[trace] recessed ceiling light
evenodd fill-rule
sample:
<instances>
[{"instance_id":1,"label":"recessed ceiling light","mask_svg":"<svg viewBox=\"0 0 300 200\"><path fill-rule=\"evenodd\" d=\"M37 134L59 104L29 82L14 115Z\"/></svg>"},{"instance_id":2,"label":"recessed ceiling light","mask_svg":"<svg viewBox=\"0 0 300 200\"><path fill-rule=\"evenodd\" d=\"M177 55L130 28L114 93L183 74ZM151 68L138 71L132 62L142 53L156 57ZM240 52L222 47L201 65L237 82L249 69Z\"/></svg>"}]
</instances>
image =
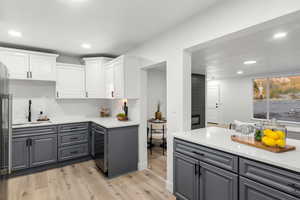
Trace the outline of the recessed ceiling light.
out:
<instances>
[{"instance_id":1,"label":"recessed ceiling light","mask_svg":"<svg viewBox=\"0 0 300 200\"><path fill-rule=\"evenodd\" d=\"M81 46L82 48L89 49L91 48L91 45L87 43L83 43Z\"/></svg>"},{"instance_id":2,"label":"recessed ceiling light","mask_svg":"<svg viewBox=\"0 0 300 200\"><path fill-rule=\"evenodd\" d=\"M17 37L22 37L22 33L18 31L14 30L9 30L8 33L10 36Z\"/></svg>"},{"instance_id":3,"label":"recessed ceiling light","mask_svg":"<svg viewBox=\"0 0 300 200\"><path fill-rule=\"evenodd\" d=\"M273 35L274 40L275 39L279 39L283 38L287 36L287 32L279 32Z\"/></svg>"},{"instance_id":4,"label":"recessed ceiling light","mask_svg":"<svg viewBox=\"0 0 300 200\"><path fill-rule=\"evenodd\" d=\"M237 71L237 74L241 74L245 73L241 70Z\"/></svg>"},{"instance_id":5,"label":"recessed ceiling light","mask_svg":"<svg viewBox=\"0 0 300 200\"><path fill-rule=\"evenodd\" d=\"M249 61L244 61L244 64L247 65L256 64L258 62L254 60L247 60Z\"/></svg>"}]
</instances>

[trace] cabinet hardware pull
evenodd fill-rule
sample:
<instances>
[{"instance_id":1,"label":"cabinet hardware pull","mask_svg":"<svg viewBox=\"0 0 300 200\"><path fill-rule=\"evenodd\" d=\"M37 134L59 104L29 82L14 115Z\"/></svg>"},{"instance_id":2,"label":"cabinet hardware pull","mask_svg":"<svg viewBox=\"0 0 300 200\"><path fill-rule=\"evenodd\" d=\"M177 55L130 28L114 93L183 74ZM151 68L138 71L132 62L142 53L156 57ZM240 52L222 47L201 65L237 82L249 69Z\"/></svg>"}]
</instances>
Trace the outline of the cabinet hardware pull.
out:
<instances>
[{"instance_id":1,"label":"cabinet hardware pull","mask_svg":"<svg viewBox=\"0 0 300 200\"><path fill-rule=\"evenodd\" d=\"M86 92L86 97L88 97L88 92Z\"/></svg>"},{"instance_id":2,"label":"cabinet hardware pull","mask_svg":"<svg viewBox=\"0 0 300 200\"><path fill-rule=\"evenodd\" d=\"M29 78L29 72L27 70L27 78Z\"/></svg>"},{"instance_id":3,"label":"cabinet hardware pull","mask_svg":"<svg viewBox=\"0 0 300 200\"><path fill-rule=\"evenodd\" d=\"M112 91L111 94L112 97L114 97L114 91Z\"/></svg>"},{"instance_id":4,"label":"cabinet hardware pull","mask_svg":"<svg viewBox=\"0 0 300 200\"><path fill-rule=\"evenodd\" d=\"M26 142L26 146L29 146L29 139L27 139Z\"/></svg>"},{"instance_id":5,"label":"cabinet hardware pull","mask_svg":"<svg viewBox=\"0 0 300 200\"><path fill-rule=\"evenodd\" d=\"M195 171L195 175L199 174L198 173L198 164L195 163L194 165Z\"/></svg>"},{"instance_id":6,"label":"cabinet hardware pull","mask_svg":"<svg viewBox=\"0 0 300 200\"><path fill-rule=\"evenodd\" d=\"M201 167L202 166L198 165L198 176L200 177L202 175L201 171Z\"/></svg>"},{"instance_id":7,"label":"cabinet hardware pull","mask_svg":"<svg viewBox=\"0 0 300 200\"><path fill-rule=\"evenodd\" d=\"M74 140L78 139L78 137L77 137L73 137L69 139Z\"/></svg>"},{"instance_id":8,"label":"cabinet hardware pull","mask_svg":"<svg viewBox=\"0 0 300 200\"><path fill-rule=\"evenodd\" d=\"M205 156L205 154L203 153L201 153L194 151L191 152L193 153L201 156Z\"/></svg>"},{"instance_id":9,"label":"cabinet hardware pull","mask_svg":"<svg viewBox=\"0 0 300 200\"><path fill-rule=\"evenodd\" d=\"M59 97L59 92L57 90L56 95L58 99Z\"/></svg>"},{"instance_id":10,"label":"cabinet hardware pull","mask_svg":"<svg viewBox=\"0 0 300 200\"><path fill-rule=\"evenodd\" d=\"M30 70L30 78L32 78L32 72Z\"/></svg>"},{"instance_id":11,"label":"cabinet hardware pull","mask_svg":"<svg viewBox=\"0 0 300 200\"><path fill-rule=\"evenodd\" d=\"M79 152L77 151L72 151L74 152L70 152L70 154L77 154Z\"/></svg>"}]
</instances>

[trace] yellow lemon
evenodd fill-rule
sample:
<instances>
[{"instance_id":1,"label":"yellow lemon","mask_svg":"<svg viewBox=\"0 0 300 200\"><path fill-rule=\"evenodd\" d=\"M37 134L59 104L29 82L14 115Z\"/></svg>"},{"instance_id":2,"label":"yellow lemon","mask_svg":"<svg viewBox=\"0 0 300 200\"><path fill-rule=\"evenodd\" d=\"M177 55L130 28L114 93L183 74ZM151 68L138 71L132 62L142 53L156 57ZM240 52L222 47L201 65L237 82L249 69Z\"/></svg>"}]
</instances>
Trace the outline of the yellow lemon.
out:
<instances>
[{"instance_id":1,"label":"yellow lemon","mask_svg":"<svg viewBox=\"0 0 300 200\"><path fill-rule=\"evenodd\" d=\"M279 137L279 139L285 139L286 135L285 132L281 131L276 131L276 132Z\"/></svg>"},{"instance_id":2,"label":"yellow lemon","mask_svg":"<svg viewBox=\"0 0 300 200\"><path fill-rule=\"evenodd\" d=\"M266 136L262 138L262 141L265 145L273 147L276 146L276 140L272 139L273 138L267 137Z\"/></svg>"},{"instance_id":3,"label":"yellow lemon","mask_svg":"<svg viewBox=\"0 0 300 200\"><path fill-rule=\"evenodd\" d=\"M277 134L278 133L271 130L268 129L264 131L264 135L267 137L271 138L275 140L279 139L279 135Z\"/></svg>"},{"instance_id":4,"label":"yellow lemon","mask_svg":"<svg viewBox=\"0 0 300 200\"><path fill-rule=\"evenodd\" d=\"M280 139L276 141L276 143L279 147L283 148L287 145L286 144L285 140L281 139Z\"/></svg>"}]
</instances>

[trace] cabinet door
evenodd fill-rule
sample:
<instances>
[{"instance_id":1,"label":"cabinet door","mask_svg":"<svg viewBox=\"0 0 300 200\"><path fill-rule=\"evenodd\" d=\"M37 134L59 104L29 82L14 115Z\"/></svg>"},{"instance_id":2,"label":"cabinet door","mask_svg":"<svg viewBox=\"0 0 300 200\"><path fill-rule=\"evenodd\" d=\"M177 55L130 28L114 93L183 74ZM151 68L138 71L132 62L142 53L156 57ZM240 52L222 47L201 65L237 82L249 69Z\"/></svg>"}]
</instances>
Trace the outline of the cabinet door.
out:
<instances>
[{"instance_id":1,"label":"cabinet door","mask_svg":"<svg viewBox=\"0 0 300 200\"><path fill-rule=\"evenodd\" d=\"M87 97L90 98L102 98L104 95L104 82L102 79L103 74L100 73L102 73L101 66L99 61L88 61L87 63L86 61L85 72L86 87Z\"/></svg>"},{"instance_id":2,"label":"cabinet door","mask_svg":"<svg viewBox=\"0 0 300 200\"><path fill-rule=\"evenodd\" d=\"M52 56L36 55L31 54L30 57L30 65L31 79L36 80L55 81L56 79L56 71L55 73L56 65L56 58Z\"/></svg>"},{"instance_id":3,"label":"cabinet door","mask_svg":"<svg viewBox=\"0 0 300 200\"><path fill-rule=\"evenodd\" d=\"M56 94L57 98L85 98L85 74L83 66L62 65L58 65L56 69L57 76L56 89Z\"/></svg>"},{"instance_id":4,"label":"cabinet door","mask_svg":"<svg viewBox=\"0 0 300 200\"><path fill-rule=\"evenodd\" d=\"M114 92L115 91L114 86L114 70L113 65L109 64L110 65L106 65L104 69L105 73L105 97L108 98L113 98L115 97Z\"/></svg>"},{"instance_id":5,"label":"cabinet door","mask_svg":"<svg viewBox=\"0 0 300 200\"><path fill-rule=\"evenodd\" d=\"M240 186L239 199L242 200L300 200L297 198L292 196L275 189L272 188L258 183L246 178L242 177L240 177Z\"/></svg>"},{"instance_id":6,"label":"cabinet door","mask_svg":"<svg viewBox=\"0 0 300 200\"><path fill-rule=\"evenodd\" d=\"M33 167L47 164L56 162L57 160L57 136L58 135L54 134L52 135L36 136L31 138L30 151L30 167Z\"/></svg>"},{"instance_id":7,"label":"cabinet door","mask_svg":"<svg viewBox=\"0 0 300 200\"><path fill-rule=\"evenodd\" d=\"M119 61L114 62L113 66L114 70L114 74L113 78L114 82L114 86L115 98L124 98L124 79L123 64L122 60L117 60Z\"/></svg>"},{"instance_id":8,"label":"cabinet door","mask_svg":"<svg viewBox=\"0 0 300 200\"><path fill-rule=\"evenodd\" d=\"M200 180L200 193L200 200L237 200L238 198L238 177L237 175L221 169L217 167L204 163L200 162L200 175L199 173Z\"/></svg>"},{"instance_id":9,"label":"cabinet door","mask_svg":"<svg viewBox=\"0 0 300 200\"><path fill-rule=\"evenodd\" d=\"M174 157L174 193L178 200L196 200L198 197L198 193L197 191L199 187L198 175L199 171L198 165L198 161L189 157L183 155L175 152Z\"/></svg>"},{"instance_id":10,"label":"cabinet door","mask_svg":"<svg viewBox=\"0 0 300 200\"><path fill-rule=\"evenodd\" d=\"M7 66L9 74L9 78L12 79L27 79L28 72L29 70L29 58L28 54L23 53L19 52L7 51L0 51L0 60L3 64Z\"/></svg>"},{"instance_id":11,"label":"cabinet door","mask_svg":"<svg viewBox=\"0 0 300 200\"><path fill-rule=\"evenodd\" d=\"M28 138L27 137L25 138L13 138L12 141L12 170L18 170L25 169L29 167L29 154L28 141L27 143Z\"/></svg>"}]
</instances>

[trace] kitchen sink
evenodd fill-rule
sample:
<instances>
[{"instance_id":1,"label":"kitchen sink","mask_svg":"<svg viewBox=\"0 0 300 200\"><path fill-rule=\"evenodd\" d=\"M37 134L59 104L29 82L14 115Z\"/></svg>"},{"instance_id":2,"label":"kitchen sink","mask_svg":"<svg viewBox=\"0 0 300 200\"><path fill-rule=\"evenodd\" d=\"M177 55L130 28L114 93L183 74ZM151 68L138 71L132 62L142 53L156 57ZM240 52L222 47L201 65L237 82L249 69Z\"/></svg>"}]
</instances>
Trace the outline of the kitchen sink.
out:
<instances>
[{"instance_id":1,"label":"kitchen sink","mask_svg":"<svg viewBox=\"0 0 300 200\"><path fill-rule=\"evenodd\" d=\"M33 122L29 122L19 123L15 123L11 125L16 126L27 125L34 124L45 124L49 123L50 125L51 121L35 121Z\"/></svg>"}]
</instances>

